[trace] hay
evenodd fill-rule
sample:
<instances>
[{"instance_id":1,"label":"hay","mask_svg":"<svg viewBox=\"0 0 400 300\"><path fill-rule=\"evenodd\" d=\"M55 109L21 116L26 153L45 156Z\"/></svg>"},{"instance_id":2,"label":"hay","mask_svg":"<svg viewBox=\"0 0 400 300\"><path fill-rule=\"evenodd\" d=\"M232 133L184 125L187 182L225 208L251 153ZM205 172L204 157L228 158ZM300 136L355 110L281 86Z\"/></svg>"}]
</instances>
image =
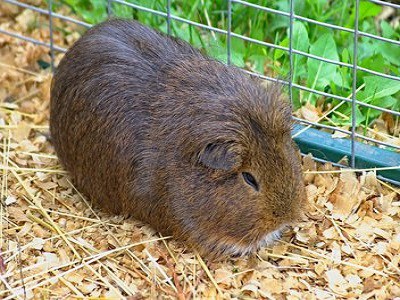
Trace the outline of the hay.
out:
<instances>
[{"instance_id":1,"label":"hay","mask_svg":"<svg viewBox=\"0 0 400 300\"><path fill-rule=\"evenodd\" d=\"M1 158L0 298L74 298L93 297L142 299L159 297L175 299L202 298L325 299L390 299L400 295L400 201L399 190L377 179L373 171L364 170L360 177L349 171L342 171L329 165L318 165L307 156L303 162L307 194L310 206L305 220L284 234L283 238L272 247L262 249L253 257L232 259L221 262L209 262L168 237L162 237L139 221L108 214L94 209L73 186L59 165L53 149L48 140L48 133L50 72L39 68L37 60L49 61L48 50L1 34L0 39L0 116ZM0 3L1 28L17 31L44 40L48 39L47 20L31 12ZM54 35L57 45L68 47L79 37L74 27L55 21L55 28L64 28L66 33Z\"/></svg>"}]
</instances>

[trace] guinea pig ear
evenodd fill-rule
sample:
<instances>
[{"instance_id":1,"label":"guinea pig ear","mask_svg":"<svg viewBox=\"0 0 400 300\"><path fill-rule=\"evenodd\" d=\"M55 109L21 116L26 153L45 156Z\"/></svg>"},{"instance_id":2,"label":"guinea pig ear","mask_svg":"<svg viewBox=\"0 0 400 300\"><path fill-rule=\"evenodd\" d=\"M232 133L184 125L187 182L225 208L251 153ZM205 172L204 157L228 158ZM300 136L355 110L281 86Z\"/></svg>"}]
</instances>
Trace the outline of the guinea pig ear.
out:
<instances>
[{"instance_id":1,"label":"guinea pig ear","mask_svg":"<svg viewBox=\"0 0 400 300\"><path fill-rule=\"evenodd\" d=\"M231 170L239 165L241 161L239 154L235 153L232 148L234 147L229 143L209 143L202 151L199 155L199 162L205 166L213 169L226 170Z\"/></svg>"}]
</instances>

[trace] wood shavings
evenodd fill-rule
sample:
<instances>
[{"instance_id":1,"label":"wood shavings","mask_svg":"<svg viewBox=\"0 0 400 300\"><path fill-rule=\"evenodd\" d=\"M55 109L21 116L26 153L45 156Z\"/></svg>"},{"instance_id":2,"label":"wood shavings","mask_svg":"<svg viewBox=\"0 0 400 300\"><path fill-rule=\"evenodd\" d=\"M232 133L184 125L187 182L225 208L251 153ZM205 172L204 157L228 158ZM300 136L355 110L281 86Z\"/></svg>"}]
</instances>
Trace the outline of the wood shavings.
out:
<instances>
[{"instance_id":1,"label":"wood shavings","mask_svg":"<svg viewBox=\"0 0 400 300\"><path fill-rule=\"evenodd\" d=\"M4 201L5 205L9 205L14 203L18 201L17 200L14 196L10 195L9 196L8 195Z\"/></svg>"},{"instance_id":2,"label":"wood shavings","mask_svg":"<svg viewBox=\"0 0 400 300\"><path fill-rule=\"evenodd\" d=\"M361 201L361 198L359 194L360 188L360 184L356 177L354 173L346 172L340 173L340 181L334 192L330 196L330 201L334 204L333 210L333 214L335 218L343 220L345 219L357 208Z\"/></svg>"},{"instance_id":3,"label":"wood shavings","mask_svg":"<svg viewBox=\"0 0 400 300\"><path fill-rule=\"evenodd\" d=\"M306 103L306 105L302 106L300 110L302 118L308 121L314 122L318 122L319 120L319 113L316 107L310 104L311 103Z\"/></svg>"},{"instance_id":4,"label":"wood shavings","mask_svg":"<svg viewBox=\"0 0 400 300\"><path fill-rule=\"evenodd\" d=\"M162 239L154 230L138 221L120 216L109 215L90 206L75 189L60 166L48 137L50 72L39 68L38 59L50 62L49 50L1 34L0 40L0 120L2 191L0 214L2 221L0 231L0 298L13 299L17 297L53 299L69 298L148 299L314 299L394 299L400 295L400 196L397 190L379 181L374 172L365 172L359 176L351 172L343 172L329 164L318 164L309 156L302 158L308 203L307 218L285 233L281 241L268 248L262 248L255 257L233 258L217 262L204 260L181 244L169 238ZM48 27L35 25L48 24L47 18L12 5L0 3L0 26L48 42ZM67 49L80 35L75 25L67 24L55 18L55 28L67 28L66 33L55 32L54 41ZM310 106L303 106L302 114L310 121L318 119L322 113ZM396 127L390 118L385 117L375 125L380 130L396 131ZM35 0L35 4L46 8L46 2ZM62 54L56 54L56 61L60 60Z\"/></svg>"}]
</instances>

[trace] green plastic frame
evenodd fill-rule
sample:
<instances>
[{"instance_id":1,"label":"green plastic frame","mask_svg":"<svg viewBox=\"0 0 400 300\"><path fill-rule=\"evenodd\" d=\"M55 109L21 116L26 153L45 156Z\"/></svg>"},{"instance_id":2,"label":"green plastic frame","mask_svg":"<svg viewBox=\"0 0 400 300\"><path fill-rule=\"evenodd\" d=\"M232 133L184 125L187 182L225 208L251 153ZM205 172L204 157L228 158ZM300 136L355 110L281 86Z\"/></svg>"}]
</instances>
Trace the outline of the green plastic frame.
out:
<instances>
[{"instance_id":1,"label":"green plastic frame","mask_svg":"<svg viewBox=\"0 0 400 300\"><path fill-rule=\"evenodd\" d=\"M332 134L311 128L308 128L296 136L294 139L298 145L302 153L306 154L311 153L315 158L333 162L339 162L345 155L350 161L351 155L351 139L344 139L332 138ZM377 170L377 174L385 178L390 182L400 186L400 154L396 152L380 148L359 142L356 142L355 146L356 160L355 159L356 169L372 168L399 167L398 169L381 170ZM297 133L305 128L305 126L299 125L294 125L293 134Z\"/></svg>"}]
</instances>

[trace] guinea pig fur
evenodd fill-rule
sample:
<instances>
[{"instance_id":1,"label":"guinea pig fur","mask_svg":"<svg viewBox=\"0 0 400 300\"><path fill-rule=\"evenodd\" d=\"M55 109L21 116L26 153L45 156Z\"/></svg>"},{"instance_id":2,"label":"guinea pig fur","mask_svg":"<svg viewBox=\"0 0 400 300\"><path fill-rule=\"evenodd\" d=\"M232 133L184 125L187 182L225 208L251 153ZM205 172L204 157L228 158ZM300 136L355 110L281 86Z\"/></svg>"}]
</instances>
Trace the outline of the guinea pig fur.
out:
<instances>
[{"instance_id":1,"label":"guinea pig fur","mask_svg":"<svg viewBox=\"0 0 400 300\"><path fill-rule=\"evenodd\" d=\"M105 211L130 215L149 224L164 235L172 235L198 250L202 254L211 256L232 255L244 255L274 241L284 227L298 219L304 206L305 194L299 157L291 136L292 115L290 105L281 94L279 86L271 85L267 88L238 68L226 65L208 57L184 41L162 34L136 22L114 19L92 27L70 48L59 64L52 82L50 128L54 147L63 166L70 174L77 188Z\"/></svg>"}]
</instances>

